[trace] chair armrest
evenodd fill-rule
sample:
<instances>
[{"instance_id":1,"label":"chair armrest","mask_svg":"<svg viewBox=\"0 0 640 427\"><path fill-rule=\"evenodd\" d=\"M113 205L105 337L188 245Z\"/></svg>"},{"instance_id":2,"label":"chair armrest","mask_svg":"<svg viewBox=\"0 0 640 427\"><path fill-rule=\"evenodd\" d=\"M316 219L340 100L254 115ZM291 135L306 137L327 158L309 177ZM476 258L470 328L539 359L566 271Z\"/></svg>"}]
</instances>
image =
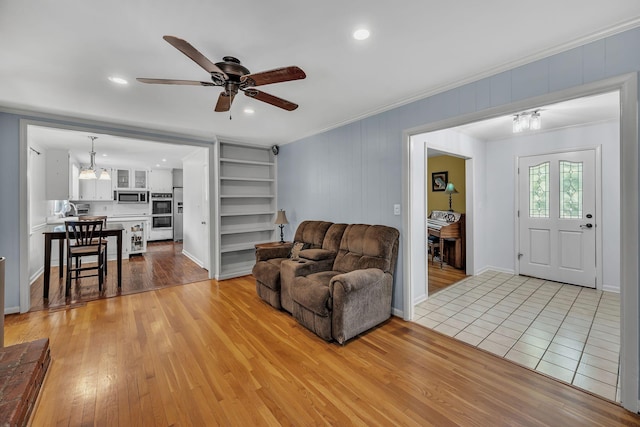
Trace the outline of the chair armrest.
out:
<instances>
[{"instance_id":1,"label":"chair armrest","mask_svg":"<svg viewBox=\"0 0 640 427\"><path fill-rule=\"evenodd\" d=\"M382 270L375 268L368 268L370 269L357 270L337 275L332 278L329 286L331 294L333 295L335 286L341 286L345 294L348 294L356 291L368 286L372 286L384 279L385 274Z\"/></svg>"},{"instance_id":2,"label":"chair armrest","mask_svg":"<svg viewBox=\"0 0 640 427\"><path fill-rule=\"evenodd\" d=\"M281 269L286 270L287 274L290 278L301 276L305 276L322 271L332 270L331 269L333 265L333 260L329 260L315 261L302 258L298 260L293 260L289 259L282 262Z\"/></svg>"},{"instance_id":3,"label":"chair armrest","mask_svg":"<svg viewBox=\"0 0 640 427\"><path fill-rule=\"evenodd\" d=\"M348 340L388 319L391 314L391 306L393 287L393 276L375 268L356 270L335 276L331 280L329 285L330 297L332 304L332 318L331 335L338 343L343 344Z\"/></svg>"},{"instance_id":4,"label":"chair armrest","mask_svg":"<svg viewBox=\"0 0 640 427\"><path fill-rule=\"evenodd\" d=\"M256 262L269 260L275 258L288 258L290 252L292 247L292 243L287 243L276 247L256 247Z\"/></svg>"}]
</instances>

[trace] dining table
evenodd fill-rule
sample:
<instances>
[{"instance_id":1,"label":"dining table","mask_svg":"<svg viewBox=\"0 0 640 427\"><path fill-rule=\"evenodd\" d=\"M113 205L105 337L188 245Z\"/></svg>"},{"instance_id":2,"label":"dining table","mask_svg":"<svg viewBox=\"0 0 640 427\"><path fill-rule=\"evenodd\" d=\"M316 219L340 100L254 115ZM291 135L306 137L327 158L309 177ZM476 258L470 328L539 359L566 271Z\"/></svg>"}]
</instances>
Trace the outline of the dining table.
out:
<instances>
[{"instance_id":1,"label":"dining table","mask_svg":"<svg viewBox=\"0 0 640 427\"><path fill-rule=\"evenodd\" d=\"M64 245L66 240L65 225L57 225L51 229L43 232L45 241L44 256L44 275L43 298L47 300L49 296L51 261L51 252L53 240L59 240L59 277L62 278L64 269ZM120 224L108 224L102 230L102 237L116 236L117 266L117 287L121 290L122 278L122 244L124 227Z\"/></svg>"}]
</instances>

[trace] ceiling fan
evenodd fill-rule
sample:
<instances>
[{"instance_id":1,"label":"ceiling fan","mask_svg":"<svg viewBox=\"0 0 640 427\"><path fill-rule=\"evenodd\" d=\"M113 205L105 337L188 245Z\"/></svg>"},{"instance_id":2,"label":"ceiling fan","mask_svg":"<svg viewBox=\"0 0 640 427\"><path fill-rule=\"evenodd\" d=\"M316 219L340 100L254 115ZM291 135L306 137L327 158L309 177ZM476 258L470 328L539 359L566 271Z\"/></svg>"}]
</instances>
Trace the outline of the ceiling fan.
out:
<instances>
[{"instance_id":1,"label":"ceiling fan","mask_svg":"<svg viewBox=\"0 0 640 427\"><path fill-rule=\"evenodd\" d=\"M289 111L299 108L297 104L256 89L254 87L275 83L304 79L306 75L303 70L296 66L284 67L252 74L237 58L230 56L223 57L223 61L214 64L187 41L173 36L166 35L162 38L190 58L211 75L211 82L201 81L142 78L137 78L138 82L153 84L192 85L203 86L217 86L225 88L220 94L215 109L216 113L229 111L234 98L238 91L242 91L247 96Z\"/></svg>"}]
</instances>

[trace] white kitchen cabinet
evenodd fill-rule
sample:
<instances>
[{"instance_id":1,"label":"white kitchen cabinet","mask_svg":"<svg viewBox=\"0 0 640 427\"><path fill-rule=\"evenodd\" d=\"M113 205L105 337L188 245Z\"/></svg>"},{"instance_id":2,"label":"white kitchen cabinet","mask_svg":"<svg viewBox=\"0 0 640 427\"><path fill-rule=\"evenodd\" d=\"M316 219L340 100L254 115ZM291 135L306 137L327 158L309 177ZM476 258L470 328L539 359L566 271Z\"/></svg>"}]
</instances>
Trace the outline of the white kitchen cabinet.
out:
<instances>
[{"instance_id":1,"label":"white kitchen cabinet","mask_svg":"<svg viewBox=\"0 0 640 427\"><path fill-rule=\"evenodd\" d=\"M149 226L150 222L146 220L137 219L139 220L108 220L109 225L115 225L119 224L123 226L123 234L122 257L124 259L128 259L131 255L138 254L142 254L146 252ZM116 253L117 243L115 237L109 237L108 256L110 260L116 259Z\"/></svg>"},{"instance_id":2,"label":"white kitchen cabinet","mask_svg":"<svg viewBox=\"0 0 640 427\"><path fill-rule=\"evenodd\" d=\"M119 168L113 170L113 175L112 177L114 190L145 190L148 188L147 175L147 171L140 169L129 169Z\"/></svg>"},{"instance_id":3,"label":"white kitchen cabinet","mask_svg":"<svg viewBox=\"0 0 640 427\"><path fill-rule=\"evenodd\" d=\"M269 147L245 145L234 143L219 142L219 184L218 207L219 216L218 239L217 280L250 274L255 261L255 244L269 242L276 240L274 220L276 211L276 158Z\"/></svg>"},{"instance_id":4,"label":"white kitchen cabinet","mask_svg":"<svg viewBox=\"0 0 640 427\"><path fill-rule=\"evenodd\" d=\"M77 186L77 176L79 172L78 166L72 161L67 150L47 150L45 160L45 196L47 200L76 200L78 195Z\"/></svg>"},{"instance_id":5,"label":"white kitchen cabinet","mask_svg":"<svg viewBox=\"0 0 640 427\"><path fill-rule=\"evenodd\" d=\"M111 190L112 186L111 180L105 180L95 179L93 180L79 180L79 200L84 201L109 201L113 200L113 195ZM112 178L113 180L113 173Z\"/></svg>"},{"instance_id":6,"label":"white kitchen cabinet","mask_svg":"<svg viewBox=\"0 0 640 427\"><path fill-rule=\"evenodd\" d=\"M173 190L173 173L171 169L152 169L149 173L149 188L152 193L171 193Z\"/></svg>"}]
</instances>

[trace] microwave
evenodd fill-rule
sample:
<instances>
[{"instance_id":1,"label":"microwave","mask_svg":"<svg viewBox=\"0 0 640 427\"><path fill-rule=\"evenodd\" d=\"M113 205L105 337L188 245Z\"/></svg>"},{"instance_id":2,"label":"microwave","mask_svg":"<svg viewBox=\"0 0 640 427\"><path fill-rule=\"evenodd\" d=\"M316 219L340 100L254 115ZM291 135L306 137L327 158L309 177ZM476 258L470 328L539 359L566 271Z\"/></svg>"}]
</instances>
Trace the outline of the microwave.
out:
<instances>
[{"instance_id":1,"label":"microwave","mask_svg":"<svg viewBox=\"0 0 640 427\"><path fill-rule=\"evenodd\" d=\"M118 203L149 203L149 191L114 191L114 200Z\"/></svg>"}]
</instances>

